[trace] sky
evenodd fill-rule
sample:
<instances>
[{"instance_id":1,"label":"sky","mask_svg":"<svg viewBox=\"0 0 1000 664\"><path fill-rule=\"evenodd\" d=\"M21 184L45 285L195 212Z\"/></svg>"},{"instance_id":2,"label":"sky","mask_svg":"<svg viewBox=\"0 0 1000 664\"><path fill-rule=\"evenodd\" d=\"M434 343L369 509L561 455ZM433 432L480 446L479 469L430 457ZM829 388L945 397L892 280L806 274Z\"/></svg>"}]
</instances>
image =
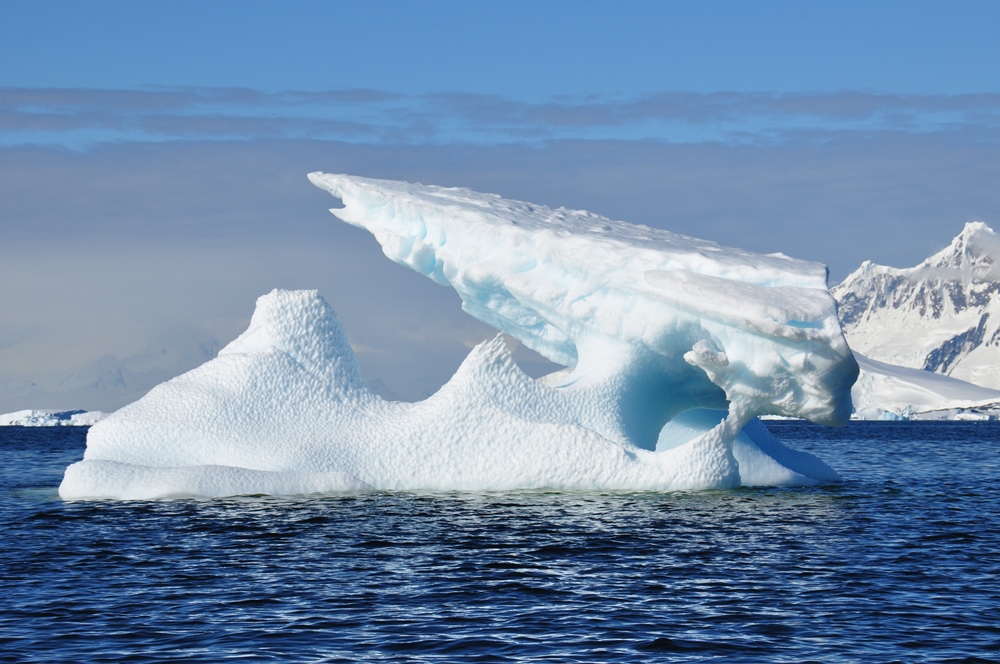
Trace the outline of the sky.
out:
<instances>
[{"instance_id":1,"label":"sky","mask_svg":"<svg viewBox=\"0 0 1000 664\"><path fill-rule=\"evenodd\" d=\"M494 333L462 312L455 294L387 261L372 238L327 213L337 202L305 181L316 170L473 188L546 205L578 208L762 252L778 251L829 265L832 286L867 259L899 267L914 265L949 242L968 220L1000 226L1000 2L265 2L69 2L5 0L0 12L0 412L29 407L116 408L159 380L203 361L246 327L255 298L274 288L318 288L342 318L368 379L404 399L421 398L445 382L472 346ZM518 357L530 371L545 371L543 360L521 350Z\"/></svg>"}]
</instances>

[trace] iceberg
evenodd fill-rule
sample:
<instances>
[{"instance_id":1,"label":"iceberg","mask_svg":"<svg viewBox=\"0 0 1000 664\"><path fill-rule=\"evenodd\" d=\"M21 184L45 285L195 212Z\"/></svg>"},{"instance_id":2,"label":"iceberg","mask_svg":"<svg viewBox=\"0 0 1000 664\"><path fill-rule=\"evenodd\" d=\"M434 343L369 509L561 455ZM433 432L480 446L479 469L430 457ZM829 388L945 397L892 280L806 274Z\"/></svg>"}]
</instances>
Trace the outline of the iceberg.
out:
<instances>
[{"instance_id":1,"label":"iceberg","mask_svg":"<svg viewBox=\"0 0 1000 664\"><path fill-rule=\"evenodd\" d=\"M578 489L629 490L723 489L747 485L797 485L836 481L838 474L816 457L784 447L755 417L762 415L797 417L829 425L844 424L852 411L850 392L859 368L842 334L824 266L777 254L761 255L578 211L558 210L472 191L314 172L309 179L344 202L333 214L374 234L389 258L459 292L464 310L568 369L535 381L515 364L501 335L474 348L455 374L436 394L416 404L387 401L365 387L358 362L334 311L316 291L275 291L260 298L248 329L206 364L166 382L90 429L84 459L68 468L59 490L62 497L140 499L185 495L279 494L376 489L435 490Z\"/></svg>"}]
</instances>

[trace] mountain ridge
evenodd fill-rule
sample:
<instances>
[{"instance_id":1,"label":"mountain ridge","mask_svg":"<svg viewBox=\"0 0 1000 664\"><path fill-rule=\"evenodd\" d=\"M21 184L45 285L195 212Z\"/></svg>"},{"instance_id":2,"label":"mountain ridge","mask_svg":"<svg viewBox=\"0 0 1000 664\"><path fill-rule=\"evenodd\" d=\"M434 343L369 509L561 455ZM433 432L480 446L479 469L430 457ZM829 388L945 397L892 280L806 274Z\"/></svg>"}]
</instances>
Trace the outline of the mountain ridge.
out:
<instances>
[{"instance_id":1,"label":"mountain ridge","mask_svg":"<svg viewBox=\"0 0 1000 664\"><path fill-rule=\"evenodd\" d=\"M948 246L911 268L893 268L866 261L831 291L838 304L842 328L852 349L876 361L914 369L921 369L963 380L981 387L1000 389L1000 237L984 222L969 222Z\"/></svg>"}]
</instances>

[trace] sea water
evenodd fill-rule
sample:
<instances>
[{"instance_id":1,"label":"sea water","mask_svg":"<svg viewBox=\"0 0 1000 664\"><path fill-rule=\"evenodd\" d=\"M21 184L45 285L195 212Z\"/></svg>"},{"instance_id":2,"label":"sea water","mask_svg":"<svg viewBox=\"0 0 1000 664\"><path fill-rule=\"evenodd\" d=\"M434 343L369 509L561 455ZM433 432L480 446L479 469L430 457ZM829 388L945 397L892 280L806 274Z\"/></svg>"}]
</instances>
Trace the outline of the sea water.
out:
<instances>
[{"instance_id":1,"label":"sea water","mask_svg":"<svg viewBox=\"0 0 1000 664\"><path fill-rule=\"evenodd\" d=\"M527 661L996 661L1000 660L1000 423L852 423L840 430L781 421L768 424L781 441L822 457L844 476L840 484L809 488L770 488L682 493L593 493L559 492L439 493L386 492L283 498L259 496L212 500L62 502L55 491L65 467L83 456L86 430L73 428L0 428L0 661L192 661Z\"/></svg>"}]
</instances>

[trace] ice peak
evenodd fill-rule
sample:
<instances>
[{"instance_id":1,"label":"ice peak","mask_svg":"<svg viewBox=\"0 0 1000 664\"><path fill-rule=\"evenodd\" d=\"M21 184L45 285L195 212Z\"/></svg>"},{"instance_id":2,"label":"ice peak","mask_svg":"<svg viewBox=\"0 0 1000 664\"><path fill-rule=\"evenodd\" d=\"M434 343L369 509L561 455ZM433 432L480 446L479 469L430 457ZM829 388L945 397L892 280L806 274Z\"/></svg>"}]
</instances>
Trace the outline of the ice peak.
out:
<instances>
[{"instance_id":1,"label":"ice peak","mask_svg":"<svg viewBox=\"0 0 1000 664\"><path fill-rule=\"evenodd\" d=\"M974 233L983 232L994 234L994 231L985 222L979 221L972 221L966 223L962 232L962 234L966 235Z\"/></svg>"},{"instance_id":2,"label":"ice peak","mask_svg":"<svg viewBox=\"0 0 1000 664\"><path fill-rule=\"evenodd\" d=\"M332 378L337 384L357 389L363 388L360 368L337 316L333 310L316 290L302 290L294 291L276 289L259 298L248 329L219 352L219 356L281 352L310 372L333 374Z\"/></svg>"},{"instance_id":3,"label":"ice peak","mask_svg":"<svg viewBox=\"0 0 1000 664\"><path fill-rule=\"evenodd\" d=\"M867 259L832 290L839 301L845 291L875 287L869 282L882 279L905 280L912 283L923 282L938 284L951 282L968 284L1000 280L1000 238L984 221L967 222L960 233L943 249L922 261L919 265L909 268L898 268L881 265Z\"/></svg>"},{"instance_id":4,"label":"ice peak","mask_svg":"<svg viewBox=\"0 0 1000 664\"><path fill-rule=\"evenodd\" d=\"M996 250L1000 245L997 245L998 239L994 231L985 223L981 221L972 221L965 224L962 231L955 237L949 247L960 248L966 250L982 249L987 251Z\"/></svg>"},{"instance_id":5,"label":"ice peak","mask_svg":"<svg viewBox=\"0 0 1000 664\"><path fill-rule=\"evenodd\" d=\"M970 277L981 280L1000 278L1000 239L988 225L981 221L967 222L963 229L952 241L949 246L927 259L923 265L940 268L951 268L961 270Z\"/></svg>"}]
</instances>

